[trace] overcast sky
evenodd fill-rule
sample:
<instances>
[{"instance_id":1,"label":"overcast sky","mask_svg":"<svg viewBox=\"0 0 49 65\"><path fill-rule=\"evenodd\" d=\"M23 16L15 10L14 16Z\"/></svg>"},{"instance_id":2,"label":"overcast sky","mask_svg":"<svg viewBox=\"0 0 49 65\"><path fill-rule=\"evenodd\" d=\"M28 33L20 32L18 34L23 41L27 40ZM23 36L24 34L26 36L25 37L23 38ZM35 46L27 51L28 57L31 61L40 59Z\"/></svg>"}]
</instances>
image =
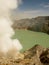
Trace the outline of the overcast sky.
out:
<instances>
[{"instance_id":1,"label":"overcast sky","mask_svg":"<svg viewBox=\"0 0 49 65\"><path fill-rule=\"evenodd\" d=\"M30 18L36 17L39 16L49 16L49 0L18 0L18 8L14 11L14 15L15 15L17 19Z\"/></svg>"}]
</instances>

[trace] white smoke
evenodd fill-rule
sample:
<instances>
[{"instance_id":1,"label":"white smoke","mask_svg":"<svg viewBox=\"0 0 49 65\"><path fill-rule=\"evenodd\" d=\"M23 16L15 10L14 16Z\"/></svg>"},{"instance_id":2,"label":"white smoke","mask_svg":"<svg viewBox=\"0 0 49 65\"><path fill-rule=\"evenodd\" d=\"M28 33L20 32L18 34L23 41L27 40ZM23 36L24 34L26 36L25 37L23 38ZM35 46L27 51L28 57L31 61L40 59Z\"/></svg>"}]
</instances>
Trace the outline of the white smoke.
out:
<instances>
[{"instance_id":1,"label":"white smoke","mask_svg":"<svg viewBox=\"0 0 49 65\"><path fill-rule=\"evenodd\" d=\"M18 4L18 1L16 0L0 0L0 52L7 53L9 50L14 49L16 50L16 52L22 49L22 47L19 41L20 40L14 39L15 40L11 39L12 35L14 35L14 32L12 26L11 28L12 22L9 16L10 14L10 10L16 8L17 8Z\"/></svg>"}]
</instances>

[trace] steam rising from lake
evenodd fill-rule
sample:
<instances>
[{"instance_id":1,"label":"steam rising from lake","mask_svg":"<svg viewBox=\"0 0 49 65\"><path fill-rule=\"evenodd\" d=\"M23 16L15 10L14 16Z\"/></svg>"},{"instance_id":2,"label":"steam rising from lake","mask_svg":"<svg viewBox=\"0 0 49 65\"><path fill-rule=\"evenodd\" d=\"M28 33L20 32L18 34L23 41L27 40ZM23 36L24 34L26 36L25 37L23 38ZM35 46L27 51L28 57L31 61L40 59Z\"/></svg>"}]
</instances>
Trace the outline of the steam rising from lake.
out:
<instances>
[{"instance_id":1,"label":"steam rising from lake","mask_svg":"<svg viewBox=\"0 0 49 65\"><path fill-rule=\"evenodd\" d=\"M12 35L14 35L15 32L14 31L12 27L11 28L12 22L10 18L10 11L13 9L17 8L18 4L18 1L16 0L0 0L0 52L6 53L10 50L15 49L16 51L16 52L22 49L22 47L18 39L13 39L15 40L11 39Z\"/></svg>"}]
</instances>

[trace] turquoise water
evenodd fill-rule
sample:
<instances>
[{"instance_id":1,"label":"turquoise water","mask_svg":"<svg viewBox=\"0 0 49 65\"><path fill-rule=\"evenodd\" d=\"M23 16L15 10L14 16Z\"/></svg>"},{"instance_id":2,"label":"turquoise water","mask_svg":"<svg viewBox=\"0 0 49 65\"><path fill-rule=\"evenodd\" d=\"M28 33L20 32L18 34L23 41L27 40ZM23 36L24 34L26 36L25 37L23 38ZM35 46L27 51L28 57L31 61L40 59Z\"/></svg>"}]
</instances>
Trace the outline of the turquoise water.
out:
<instances>
[{"instance_id":1,"label":"turquoise water","mask_svg":"<svg viewBox=\"0 0 49 65\"><path fill-rule=\"evenodd\" d=\"M39 44L43 46L44 47L49 47L49 35L44 33L39 32L35 32L26 30L16 30L15 33L16 34L12 37L15 38L19 39L19 40L23 47L22 51L26 50L30 48L36 44Z\"/></svg>"}]
</instances>

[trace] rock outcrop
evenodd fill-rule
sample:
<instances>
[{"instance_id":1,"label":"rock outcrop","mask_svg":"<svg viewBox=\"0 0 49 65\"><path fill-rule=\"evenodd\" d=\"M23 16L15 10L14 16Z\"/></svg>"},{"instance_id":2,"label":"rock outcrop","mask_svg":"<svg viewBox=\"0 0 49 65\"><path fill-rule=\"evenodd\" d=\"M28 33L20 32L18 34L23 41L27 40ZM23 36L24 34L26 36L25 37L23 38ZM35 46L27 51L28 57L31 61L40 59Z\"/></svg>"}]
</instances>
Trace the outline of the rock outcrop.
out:
<instances>
[{"instance_id":1,"label":"rock outcrop","mask_svg":"<svg viewBox=\"0 0 49 65\"><path fill-rule=\"evenodd\" d=\"M43 47L39 45L35 45L35 46L28 50L27 50L19 55L22 56L18 59L14 59L11 57L12 58L3 57L5 56L0 57L0 65L49 65L49 48L43 48Z\"/></svg>"}]
</instances>

